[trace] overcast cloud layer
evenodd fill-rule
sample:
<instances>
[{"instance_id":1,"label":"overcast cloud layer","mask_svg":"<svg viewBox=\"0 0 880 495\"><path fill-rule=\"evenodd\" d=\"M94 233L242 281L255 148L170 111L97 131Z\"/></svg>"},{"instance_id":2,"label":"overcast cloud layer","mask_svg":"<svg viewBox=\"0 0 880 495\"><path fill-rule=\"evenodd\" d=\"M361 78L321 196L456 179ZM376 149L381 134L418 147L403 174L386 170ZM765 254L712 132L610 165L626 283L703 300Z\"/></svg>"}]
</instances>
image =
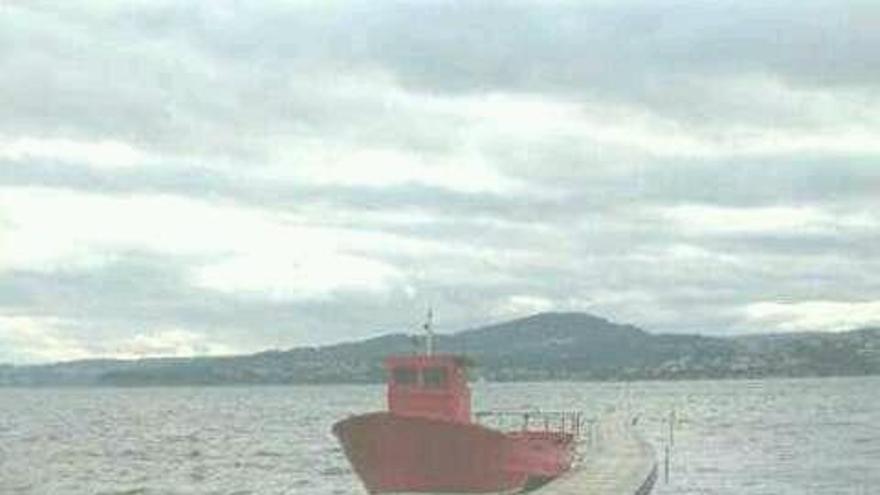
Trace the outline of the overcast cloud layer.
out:
<instances>
[{"instance_id":1,"label":"overcast cloud layer","mask_svg":"<svg viewBox=\"0 0 880 495\"><path fill-rule=\"evenodd\" d=\"M36 362L102 356L223 354L326 343L415 328L429 304L436 307L440 330L449 331L546 310L586 311L655 331L724 334L808 330L835 331L880 323L880 8L874 1L669 2L641 1L549 2L148 2L5 2L0 5L0 362Z\"/></svg>"}]
</instances>

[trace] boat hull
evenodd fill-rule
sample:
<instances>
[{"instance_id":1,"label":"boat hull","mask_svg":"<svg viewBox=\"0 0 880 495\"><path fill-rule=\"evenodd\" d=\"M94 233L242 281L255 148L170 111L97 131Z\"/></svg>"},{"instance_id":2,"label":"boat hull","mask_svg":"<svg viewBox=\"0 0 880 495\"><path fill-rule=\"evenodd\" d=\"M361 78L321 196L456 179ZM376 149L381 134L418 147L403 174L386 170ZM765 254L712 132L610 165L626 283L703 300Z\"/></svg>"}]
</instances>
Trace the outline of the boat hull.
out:
<instances>
[{"instance_id":1,"label":"boat hull","mask_svg":"<svg viewBox=\"0 0 880 495\"><path fill-rule=\"evenodd\" d=\"M398 416L385 411L348 418L334 425L333 431L340 441L347 457L370 494L433 493L513 493L538 480L550 479L568 468L570 461L569 447L561 438L544 435L507 434L476 424L421 417Z\"/></svg>"}]
</instances>

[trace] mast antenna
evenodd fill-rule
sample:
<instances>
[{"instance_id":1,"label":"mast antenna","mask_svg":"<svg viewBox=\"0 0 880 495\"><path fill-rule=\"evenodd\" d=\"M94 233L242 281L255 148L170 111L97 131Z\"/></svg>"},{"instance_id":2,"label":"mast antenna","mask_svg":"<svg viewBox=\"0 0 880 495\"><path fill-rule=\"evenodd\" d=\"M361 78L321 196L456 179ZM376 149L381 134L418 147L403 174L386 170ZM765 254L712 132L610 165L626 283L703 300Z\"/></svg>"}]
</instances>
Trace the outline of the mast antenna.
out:
<instances>
[{"instance_id":1,"label":"mast antenna","mask_svg":"<svg viewBox=\"0 0 880 495\"><path fill-rule=\"evenodd\" d=\"M424 323L423 327L426 333L426 355L431 356L434 352L434 342L433 319L433 308L429 306L425 323Z\"/></svg>"}]
</instances>

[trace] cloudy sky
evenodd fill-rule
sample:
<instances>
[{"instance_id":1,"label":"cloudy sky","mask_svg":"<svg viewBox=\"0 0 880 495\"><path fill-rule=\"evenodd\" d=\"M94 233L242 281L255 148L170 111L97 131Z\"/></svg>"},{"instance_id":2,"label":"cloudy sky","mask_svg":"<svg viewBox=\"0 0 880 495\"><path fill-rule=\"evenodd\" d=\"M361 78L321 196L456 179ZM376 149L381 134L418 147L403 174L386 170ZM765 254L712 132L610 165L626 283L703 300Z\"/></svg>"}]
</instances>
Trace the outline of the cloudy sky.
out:
<instances>
[{"instance_id":1,"label":"cloudy sky","mask_svg":"<svg viewBox=\"0 0 880 495\"><path fill-rule=\"evenodd\" d=\"M876 1L734 1L384 2L162 1L0 2L0 362L26 363L103 356L220 354L329 343L415 327L431 304L442 332L549 310L580 310L661 332L697 332L716 335L801 330L836 331L880 322L880 8Z\"/></svg>"}]
</instances>

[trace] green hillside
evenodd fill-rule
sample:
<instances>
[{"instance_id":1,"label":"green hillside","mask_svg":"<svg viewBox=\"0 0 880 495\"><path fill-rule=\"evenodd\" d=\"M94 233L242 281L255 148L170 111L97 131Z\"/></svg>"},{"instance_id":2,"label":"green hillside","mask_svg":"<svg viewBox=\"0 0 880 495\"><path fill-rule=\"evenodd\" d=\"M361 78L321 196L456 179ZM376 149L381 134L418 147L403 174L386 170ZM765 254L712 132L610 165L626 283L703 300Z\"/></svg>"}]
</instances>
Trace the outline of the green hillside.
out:
<instances>
[{"instance_id":1,"label":"green hillside","mask_svg":"<svg viewBox=\"0 0 880 495\"><path fill-rule=\"evenodd\" d=\"M780 334L739 337L711 337L695 335L652 334L630 325L617 324L598 317L580 313L544 313L521 319L437 337L437 347L440 351L469 355L477 364L472 373L490 380L503 381L546 380L610 380L736 378L857 375L880 374L880 329L864 329L840 333L814 333ZM418 338L403 334L391 334L362 341L315 348L301 348L230 357L151 359L132 361L97 360L22 367L0 366L0 385L36 386L85 385L138 386L149 385L184 385L362 383L383 381L382 359L389 354L410 353L418 350Z\"/></svg>"}]
</instances>

